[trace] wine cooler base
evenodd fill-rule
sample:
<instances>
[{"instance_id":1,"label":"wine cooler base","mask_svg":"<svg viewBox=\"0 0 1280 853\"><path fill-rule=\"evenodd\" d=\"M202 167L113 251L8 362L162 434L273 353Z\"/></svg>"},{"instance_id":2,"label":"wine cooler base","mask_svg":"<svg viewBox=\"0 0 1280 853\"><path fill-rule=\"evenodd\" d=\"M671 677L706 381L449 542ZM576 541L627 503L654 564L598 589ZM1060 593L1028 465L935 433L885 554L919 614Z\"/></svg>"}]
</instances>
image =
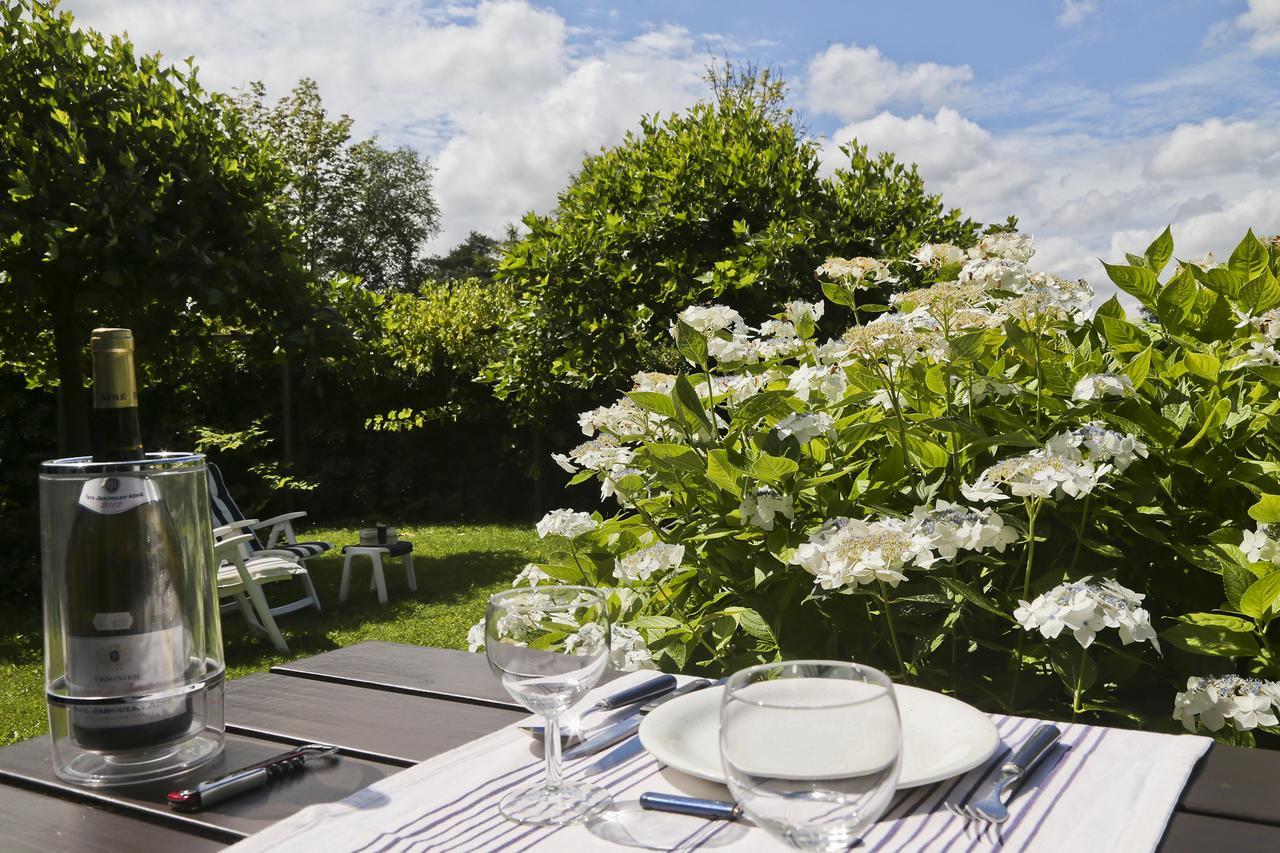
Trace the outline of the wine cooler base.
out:
<instances>
[{"instance_id":1,"label":"wine cooler base","mask_svg":"<svg viewBox=\"0 0 1280 853\"><path fill-rule=\"evenodd\" d=\"M127 752L80 752L64 764L55 764L56 774L66 782L96 787L143 783L172 778L215 761L222 754L223 738L221 732L205 731L178 743L147 750L135 750Z\"/></svg>"}]
</instances>

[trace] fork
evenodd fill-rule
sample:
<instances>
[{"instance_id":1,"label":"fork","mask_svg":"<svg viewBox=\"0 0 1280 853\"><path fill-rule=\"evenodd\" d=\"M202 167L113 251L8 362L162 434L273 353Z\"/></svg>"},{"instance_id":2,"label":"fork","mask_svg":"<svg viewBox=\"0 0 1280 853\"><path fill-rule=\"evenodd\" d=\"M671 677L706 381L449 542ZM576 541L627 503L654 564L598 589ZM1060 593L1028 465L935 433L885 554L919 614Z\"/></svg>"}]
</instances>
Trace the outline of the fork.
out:
<instances>
[{"instance_id":1,"label":"fork","mask_svg":"<svg viewBox=\"0 0 1280 853\"><path fill-rule=\"evenodd\" d=\"M1048 752L1061 736L1061 731L1055 726L1046 724L1038 727L1010 759L1001 765L998 776L989 782L962 807L949 802L946 807L967 820L981 823L979 835L993 827L998 831L1000 826L1008 820L1009 814L1003 798L1006 791L1013 791Z\"/></svg>"}]
</instances>

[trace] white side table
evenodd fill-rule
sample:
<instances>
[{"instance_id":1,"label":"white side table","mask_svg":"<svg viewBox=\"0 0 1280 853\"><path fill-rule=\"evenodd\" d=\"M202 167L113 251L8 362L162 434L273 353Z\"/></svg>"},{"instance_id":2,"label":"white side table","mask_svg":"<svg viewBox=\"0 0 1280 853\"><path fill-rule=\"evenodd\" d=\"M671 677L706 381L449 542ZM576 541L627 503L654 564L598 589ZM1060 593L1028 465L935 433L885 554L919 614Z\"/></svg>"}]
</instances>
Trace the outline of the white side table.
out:
<instances>
[{"instance_id":1,"label":"white side table","mask_svg":"<svg viewBox=\"0 0 1280 853\"><path fill-rule=\"evenodd\" d=\"M339 594L339 603L347 601L350 585L350 576L353 557L368 556L372 567L371 590L376 588L379 602L385 606L388 600L382 560L383 556L402 556L409 590L416 592L417 588L412 556L412 543L403 540L378 546L352 545L342 548L345 556Z\"/></svg>"}]
</instances>

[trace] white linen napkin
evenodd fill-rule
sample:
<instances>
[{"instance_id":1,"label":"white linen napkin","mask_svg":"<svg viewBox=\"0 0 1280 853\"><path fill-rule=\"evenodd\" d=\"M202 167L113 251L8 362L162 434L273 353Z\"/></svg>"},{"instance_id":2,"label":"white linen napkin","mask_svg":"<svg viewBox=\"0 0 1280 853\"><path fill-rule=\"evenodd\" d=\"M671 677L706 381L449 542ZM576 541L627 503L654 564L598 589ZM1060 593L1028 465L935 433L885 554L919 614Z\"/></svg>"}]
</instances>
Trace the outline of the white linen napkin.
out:
<instances>
[{"instance_id":1,"label":"white linen napkin","mask_svg":"<svg viewBox=\"0 0 1280 853\"><path fill-rule=\"evenodd\" d=\"M727 788L665 768L646 753L591 779L611 790L617 810L592 826L536 827L509 822L497 811L497 802L509 792L542 780L541 744L513 725L384 779L338 803L311 806L235 845L233 851L408 851L413 850L618 851L626 848L604 837L617 836L616 824L632 829L638 841L685 850L765 851L789 849L746 820L733 823L636 810L635 801L642 792L655 791L728 800ZM1018 792L1001 835L1004 850L1061 851L1139 851L1156 849L1192 768L1211 743L1209 738L1060 723L1062 747L1036 770ZM975 790L1010 751L1016 748L1042 720L992 715L1004 744L986 764L957 778L900 792L889 810L863 838L864 849L890 851L995 850L999 845L991 832L983 839L942 805L952 795ZM634 673L595 690L583 700L586 705L652 673ZM599 755L566 763L565 778L578 778Z\"/></svg>"}]
</instances>

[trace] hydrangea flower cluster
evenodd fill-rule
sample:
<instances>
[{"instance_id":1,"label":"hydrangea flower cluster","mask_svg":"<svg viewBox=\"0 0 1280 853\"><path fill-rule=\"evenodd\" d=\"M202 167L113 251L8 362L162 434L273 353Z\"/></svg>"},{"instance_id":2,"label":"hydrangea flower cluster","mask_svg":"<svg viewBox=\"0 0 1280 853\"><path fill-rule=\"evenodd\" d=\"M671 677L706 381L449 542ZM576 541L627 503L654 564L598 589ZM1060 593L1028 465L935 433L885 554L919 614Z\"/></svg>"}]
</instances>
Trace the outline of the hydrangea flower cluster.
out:
<instances>
[{"instance_id":1,"label":"hydrangea flower cluster","mask_svg":"<svg viewBox=\"0 0 1280 853\"><path fill-rule=\"evenodd\" d=\"M540 538L544 538L549 535L572 539L594 530L598 527L598 522L588 513L575 511L568 509L557 509L549 512L537 523L536 530Z\"/></svg>"},{"instance_id":2,"label":"hydrangea flower cluster","mask_svg":"<svg viewBox=\"0 0 1280 853\"><path fill-rule=\"evenodd\" d=\"M1085 451L1090 462L1108 462L1118 472L1124 472L1136 458L1148 458L1148 447L1131 433L1122 433L1109 429L1103 423L1091 422L1079 428L1056 435L1045 446L1049 452L1065 456Z\"/></svg>"},{"instance_id":3,"label":"hydrangea flower cluster","mask_svg":"<svg viewBox=\"0 0 1280 853\"><path fill-rule=\"evenodd\" d=\"M1159 652L1159 643L1148 612L1140 606L1145 596L1108 579L1094 582L1087 576L1079 581L1059 584L1031 601L1020 600L1013 617L1028 631L1038 630L1045 638L1052 639L1058 637L1064 629L1069 629L1082 648L1089 648L1098 632L1104 628L1117 628L1123 646L1148 640Z\"/></svg>"},{"instance_id":4,"label":"hydrangea flower cluster","mask_svg":"<svg viewBox=\"0 0 1280 853\"><path fill-rule=\"evenodd\" d=\"M1198 722L1211 732L1221 730L1229 719L1237 731L1246 731L1262 726L1274 726L1280 723L1276 713L1280 710L1280 682L1270 682L1252 678L1242 678L1236 675L1213 677L1188 677L1187 690L1177 693L1174 702L1173 719L1180 721L1189 732L1196 733Z\"/></svg>"},{"instance_id":5,"label":"hydrangea flower cluster","mask_svg":"<svg viewBox=\"0 0 1280 853\"><path fill-rule=\"evenodd\" d=\"M739 511L743 524L757 527L766 531L772 531L775 525L776 517L781 515L789 520L794 519L794 507L792 495L781 495L770 486L760 486L746 495L740 504Z\"/></svg>"},{"instance_id":6,"label":"hydrangea flower cluster","mask_svg":"<svg viewBox=\"0 0 1280 853\"><path fill-rule=\"evenodd\" d=\"M657 543L640 549L615 560L614 576L623 581L647 580L653 575L669 569L677 568L683 560L685 549L684 545L674 545L663 543Z\"/></svg>"},{"instance_id":7,"label":"hydrangea flower cluster","mask_svg":"<svg viewBox=\"0 0 1280 853\"><path fill-rule=\"evenodd\" d=\"M1242 541L1240 547L1250 562L1269 562L1280 567L1280 525L1259 523L1254 531L1243 531Z\"/></svg>"},{"instance_id":8,"label":"hydrangea flower cluster","mask_svg":"<svg viewBox=\"0 0 1280 853\"><path fill-rule=\"evenodd\" d=\"M1000 514L988 508L972 508L938 499L933 507L917 506L909 519L911 532L917 537L926 537L930 548L946 559L954 559L961 550L979 552L991 547L1001 553L1020 538L1018 532L1006 523Z\"/></svg>"},{"instance_id":9,"label":"hydrangea flower cluster","mask_svg":"<svg viewBox=\"0 0 1280 853\"><path fill-rule=\"evenodd\" d=\"M962 483L961 490L966 499L982 502L1004 501L1012 497L1048 499L1068 497L1077 498L1090 493L1111 469L1111 465L1094 463L1082 458L1078 450L1070 448L1071 452L1059 452L1049 448L1032 450L1027 454L1002 460L983 471L973 483Z\"/></svg>"},{"instance_id":10,"label":"hydrangea flower cluster","mask_svg":"<svg viewBox=\"0 0 1280 853\"><path fill-rule=\"evenodd\" d=\"M793 413L785 417L777 423L775 429L780 438L794 437L802 446L813 439L827 435L834 430L834 420L830 415L824 412L816 413Z\"/></svg>"},{"instance_id":11,"label":"hydrangea flower cluster","mask_svg":"<svg viewBox=\"0 0 1280 853\"><path fill-rule=\"evenodd\" d=\"M927 537L913 535L906 522L894 519L884 519L871 522L840 517L832 520L810 536L808 541L797 548L792 562L814 575L818 586L827 590L882 581L894 587L907 578L901 570L911 563L925 569L936 560Z\"/></svg>"},{"instance_id":12,"label":"hydrangea flower cluster","mask_svg":"<svg viewBox=\"0 0 1280 853\"><path fill-rule=\"evenodd\" d=\"M1072 395L1072 399L1076 401L1089 401L1098 400L1108 397L1132 397L1135 393L1135 388L1129 376L1122 374L1099 373L1085 376L1078 381L1074 387Z\"/></svg>"},{"instance_id":13,"label":"hydrangea flower cluster","mask_svg":"<svg viewBox=\"0 0 1280 853\"><path fill-rule=\"evenodd\" d=\"M886 264L874 258L866 257L856 257L848 259L831 257L814 271L817 276L854 288L866 288L882 282L887 282L897 280Z\"/></svg>"}]
</instances>

